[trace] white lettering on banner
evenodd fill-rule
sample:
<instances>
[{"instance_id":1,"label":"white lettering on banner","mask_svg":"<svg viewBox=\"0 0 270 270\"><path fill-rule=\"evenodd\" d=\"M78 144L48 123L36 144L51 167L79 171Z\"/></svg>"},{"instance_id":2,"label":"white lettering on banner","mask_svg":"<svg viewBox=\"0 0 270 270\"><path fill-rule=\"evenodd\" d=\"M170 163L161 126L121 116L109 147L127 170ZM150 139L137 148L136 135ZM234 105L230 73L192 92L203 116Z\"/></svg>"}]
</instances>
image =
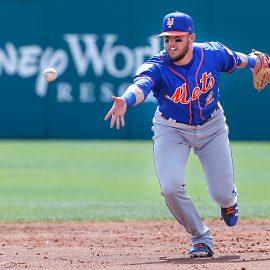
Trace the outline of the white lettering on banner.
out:
<instances>
[{"instance_id":1,"label":"white lettering on banner","mask_svg":"<svg viewBox=\"0 0 270 270\"><path fill-rule=\"evenodd\" d=\"M101 77L105 74L120 79L133 76L138 66L145 62L146 59L158 53L160 49L160 41L153 36L147 39L150 45L146 46L142 46L132 49L123 45L117 45L118 36L114 34L105 34L99 41L99 36L94 34L65 34L63 38L67 43L68 51L61 49L55 49L48 47L44 49L38 45L30 45L17 48L12 42L7 42L3 48L0 47L0 76L7 75L12 76L17 75L22 78L28 78L36 76L35 89L38 96L42 97L47 94L48 82L43 79L43 70L47 67L54 67L58 73L58 79L73 64L78 76L82 78L87 76L91 71L95 77ZM91 103L96 101L95 93L96 84L89 82L84 82L79 85L79 101L85 103ZM57 102L74 102L74 98L71 93L72 89L71 84L64 82L59 82L57 86ZM103 102L111 102L111 97L114 93L114 85L110 83L104 82L99 86L100 94L99 98ZM122 58L122 63L121 67L117 65L117 58Z\"/></svg>"},{"instance_id":2,"label":"white lettering on banner","mask_svg":"<svg viewBox=\"0 0 270 270\"><path fill-rule=\"evenodd\" d=\"M17 52L15 46L9 42L7 42L6 46L6 50L7 52L5 55L5 53L1 48L0 51L0 75L4 74L3 73L3 70L9 75L11 76L16 74L16 71L18 59Z\"/></svg>"},{"instance_id":3,"label":"white lettering on banner","mask_svg":"<svg viewBox=\"0 0 270 270\"><path fill-rule=\"evenodd\" d=\"M114 94L114 85L110 83L102 83L101 87L100 88L100 100L105 103L112 102L112 97Z\"/></svg>"},{"instance_id":4,"label":"white lettering on banner","mask_svg":"<svg viewBox=\"0 0 270 270\"><path fill-rule=\"evenodd\" d=\"M83 103L94 103L98 97L100 101L104 103L112 103L112 95L116 95L121 96L130 84L128 83L121 83L117 89L114 84L108 83L102 83L98 89L93 82L81 82L76 89L73 89L72 85L66 82L61 82L56 84L57 98L58 103L72 103L76 101ZM148 103L153 102L157 102L152 93L150 93L144 102ZM77 89L80 91L78 96Z\"/></svg>"},{"instance_id":5,"label":"white lettering on banner","mask_svg":"<svg viewBox=\"0 0 270 270\"><path fill-rule=\"evenodd\" d=\"M90 62L92 63L94 74L98 77L102 76L104 72L104 49L108 50L110 46L111 40L108 40L105 44L101 56L98 50L97 45L98 36L94 35L74 35L68 34L63 37L67 42L69 46L71 54L73 57L74 63L78 73L81 77L85 77ZM85 53L82 52L81 41L83 41L86 49Z\"/></svg>"},{"instance_id":6,"label":"white lettering on banner","mask_svg":"<svg viewBox=\"0 0 270 270\"><path fill-rule=\"evenodd\" d=\"M96 101L96 99L94 93L95 85L92 83L81 83L80 86L80 93L79 100L83 103L92 103Z\"/></svg>"},{"instance_id":7,"label":"white lettering on banner","mask_svg":"<svg viewBox=\"0 0 270 270\"><path fill-rule=\"evenodd\" d=\"M131 74L134 67L133 54L131 50L124 46L117 46L113 48L112 48L109 54L108 52L105 61L106 64L107 62L107 69L109 73L113 76L117 78L121 78L126 77L130 74ZM125 61L125 64L122 69L117 69L115 60L117 56L117 55L122 54L123 57Z\"/></svg>"},{"instance_id":8,"label":"white lettering on banner","mask_svg":"<svg viewBox=\"0 0 270 270\"><path fill-rule=\"evenodd\" d=\"M97 77L101 77L104 73L104 69L112 76L118 78L123 78L128 76L132 74L137 67L145 61L145 57L150 57L155 54L159 52L159 42L157 38L152 37L147 40L150 42L151 47L143 47L135 48L134 52L130 49L128 47L119 45L117 46L113 46L117 39L117 35L109 34L103 36L104 45L100 53L97 46L98 37L95 35L74 35L68 34L64 36L64 38L68 44L78 73L81 77L85 76L88 69L89 64L92 63L93 72ZM125 64L122 69L117 69L116 64L116 59L117 55L121 55L124 59ZM82 52L81 42L83 41L85 48L85 52Z\"/></svg>"},{"instance_id":9,"label":"white lettering on banner","mask_svg":"<svg viewBox=\"0 0 270 270\"><path fill-rule=\"evenodd\" d=\"M19 58L20 60L18 64L18 70L17 72L20 77L25 78L30 77L38 73L38 63L39 57L41 54L41 48L38 46L26 46L19 48Z\"/></svg>"},{"instance_id":10,"label":"white lettering on banner","mask_svg":"<svg viewBox=\"0 0 270 270\"><path fill-rule=\"evenodd\" d=\"M149 58L156 54L160 51L160 47L159 40L155 37L149 37L148 40L150 44L150 47L139 47L134 49L134 56L136 69L142 64L145 62L145 58L147 57Z\"/></svg>"},{"instance_id":11,"label":"white lettering on banner","mask_svg":"<svg viewBox=\"0 0 270 270\"><path fill-rule=\"evenodd\" d=\"M70 84L61 82L63 83L58 83L57 88L57 101L60 102L69 102L69 103L73 102L73 98L71 94L72 88L72 86Z\"/></svg>"}]
</instances>

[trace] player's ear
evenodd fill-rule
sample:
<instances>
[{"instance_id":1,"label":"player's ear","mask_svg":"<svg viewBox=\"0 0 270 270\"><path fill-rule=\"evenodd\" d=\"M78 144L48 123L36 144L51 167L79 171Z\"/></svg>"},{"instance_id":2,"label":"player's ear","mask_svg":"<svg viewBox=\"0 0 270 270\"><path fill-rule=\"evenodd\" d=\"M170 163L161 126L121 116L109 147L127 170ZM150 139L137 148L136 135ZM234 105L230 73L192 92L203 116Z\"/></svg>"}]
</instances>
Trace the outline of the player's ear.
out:
<instances>
[{"instance_id":1,"label":"player's ear","mask_svg":"<svg viewBox=\"0 0 270 270\"><path fill-rule=\"evenodd\" d=\"M196 37L197 36L193 33L191 34L189 34L189 40L190 42L194 42Z\"/></svg>"}]
</instances>

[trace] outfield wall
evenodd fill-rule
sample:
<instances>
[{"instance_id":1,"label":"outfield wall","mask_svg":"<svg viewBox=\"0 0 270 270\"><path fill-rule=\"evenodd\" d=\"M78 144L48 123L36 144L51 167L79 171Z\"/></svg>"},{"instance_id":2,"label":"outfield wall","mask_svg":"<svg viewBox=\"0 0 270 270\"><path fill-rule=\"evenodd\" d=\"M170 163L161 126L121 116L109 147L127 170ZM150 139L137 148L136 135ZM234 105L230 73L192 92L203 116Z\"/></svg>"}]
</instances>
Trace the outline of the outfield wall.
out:
<instances>
[{"instance_id":1,"label":"outfield wall","mask_svg":"<svg viewBox=\"0 0 270 270\"><path fill-rule=\"evenodd\" d=\"M129 110L126 117L126 128L119 131L109 130L109 124L102 120L112 104L111 95L120 95L131 82L135 71L138 66L161 49L163 43L154 36L160 31L161 21L164 15L177 10L188 13L194 18L197 41L218 40L232 49L247 53L253 48L270 52L270 31L268 25L268 13L270 2L263 0L259 4L265 7L254 13L247 1L221 1L207 0L203 1L189 0L170 1L166 2L159 0L138 0L134 1L120 0L87 1L83 0L72 1L66 0L0 0L0 117L0 138L55 138L78 139L103 139L118 138L137 139L152 138L151 123L156 104L153 98L149 97L144 104ZM236 70L233 74L221 76L221 99L230 128L231 139L252 140L270 140L269 112L270 87L258 95L253 88L251 75L248 70ZM49 85L42 79L42 72L46 66L53 66L59 71L59 78Z\"/></svg>"}]
</instances>

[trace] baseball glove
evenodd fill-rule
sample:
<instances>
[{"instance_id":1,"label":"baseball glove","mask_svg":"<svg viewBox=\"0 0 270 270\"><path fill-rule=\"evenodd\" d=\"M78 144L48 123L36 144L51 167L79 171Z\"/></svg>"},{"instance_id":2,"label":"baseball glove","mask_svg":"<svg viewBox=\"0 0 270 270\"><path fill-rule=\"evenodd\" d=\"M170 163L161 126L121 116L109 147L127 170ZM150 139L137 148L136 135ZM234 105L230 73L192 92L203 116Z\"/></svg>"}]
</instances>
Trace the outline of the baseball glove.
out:
<instances>
[{"instance_id":1,"label":"baseball glove","mask_svg":"<svg viewBox=\"0 0 270 270\"><path fill-rule=\"evenodd\" d=\"M270 57L266 54L262 52L253 49L251 53L248 55L252 56L256 55L260 59L261 63L261 68L255 73L253 73L253 80L254 88L259 92L263 90L270 82Z\"/></svg>"}]
</instances>

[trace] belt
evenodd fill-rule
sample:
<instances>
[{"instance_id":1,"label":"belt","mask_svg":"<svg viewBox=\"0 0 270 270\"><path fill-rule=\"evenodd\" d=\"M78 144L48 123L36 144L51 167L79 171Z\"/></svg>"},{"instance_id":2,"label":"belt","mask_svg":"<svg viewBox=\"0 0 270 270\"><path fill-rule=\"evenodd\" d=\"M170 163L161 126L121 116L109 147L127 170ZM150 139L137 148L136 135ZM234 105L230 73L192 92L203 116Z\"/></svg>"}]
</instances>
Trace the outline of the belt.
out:
<instances>
[{"instance_id":1,"label":"belt","mask_svg":"<svg viewBox=\"0 0 270 270\"><path fill-rule=\"evenodd\" d=\"M176 120L172 118L168 117L162 113L161 116L167 120L170 120L175 123L178 123L191 125L191 124L179 121Z\"/></svg>"},{"instance_id":2,"label":"belt","mask_svg":"<svg viewBox=\"0 0 270 270\"><path fill-rule=\"evenodd\" d=\"M162 113L161 116L166 119L168 120L172 120L174 122L179 123L183 123L183 122L178 121L174 119L170 118L166 116Z\"/></svg>"},{"instance_id":3,"label":"belt","mask_svg":"<svg viewBox=\"0 0 270 270\"><path fill-rule=\"evenodd\" d=\"M161 116L166 119L169 120L170 120L176 123L180 123L189 125L193 125L191 124L179 121L176 120L169 117L168 117L162 113L161 112ZM214 116L216 112L219 108L218 106L211 115L206 119L205 118L203 122L199 124L196 124L193 126L202 125L208 121L208 120Z\"/></svg>"}]
</instances>

